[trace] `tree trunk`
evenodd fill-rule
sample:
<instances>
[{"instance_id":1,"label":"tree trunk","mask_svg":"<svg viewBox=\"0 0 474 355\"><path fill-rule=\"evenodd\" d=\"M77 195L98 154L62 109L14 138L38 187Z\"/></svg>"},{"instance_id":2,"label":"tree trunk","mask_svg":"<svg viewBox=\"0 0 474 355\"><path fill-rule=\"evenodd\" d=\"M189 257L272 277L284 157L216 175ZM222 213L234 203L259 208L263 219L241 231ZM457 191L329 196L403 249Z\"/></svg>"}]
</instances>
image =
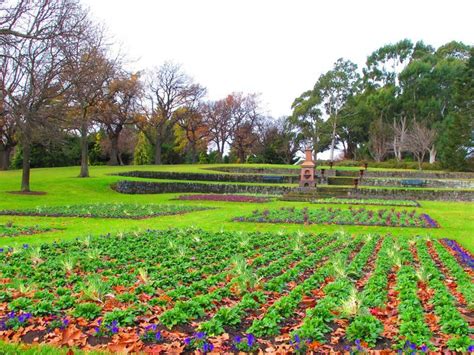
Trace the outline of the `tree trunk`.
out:
<instances>
[{"instance_id":1,"label":"tree trunk","mask_svg":"<svg viewBox=\"0 0 474 355\"><path fill-rule=\"evenodd\" d=\"M242 149L239 153L239 159L241 164L242 162L242 164L246 162L245 155L245 153Z\"/></svg>"},{"instance_id":2,"label":"tree trunk","mask_svg":"<svg viewBox=\"0 0 474 355\"><path fill-rule=\"evenodd\" d=\"M196 147L195 143L191 143L191 160L193 164L197 163L198 159Z\"/></svg>"},{"instance_id":3,"label":"tree trunk","mask_svg":"<svg viewBox=\"0 0 474 355\"><path fill-rule=\"evenodd\" d=\"M437 151L435 147L436 146L432 146L429 151L429 163L432 164L436 162L436 159Z\"/></svg>"},{"instance_id":4,"label":"tree trunk","mask_svg":"<svg viewBox=\"0 0 474 355\"><path fill-rule=\"evenodd\" d=\"M155 165L161 165L162 163L162 148L161 135L157 135L156 139L155 150L155 157L154 161Z\"/></svg>"},{"instance_id":5,"label":"tree trunk","mask_svg":"<svg viewBox=\"0 0 474 355\"><path fill-rule=\"evenodd\" d=\"M87 124L83 118L83 120L81 124L81 168L79 177L89 177L88 155L88 135Z\"/></svg>"},{"instance_id":6,"label":"tree trunk","mask_svg":"<svg viewBox=\"0 0 474 355\"><path fill-rule=\"evenodd\" d=\"M22 172L21 191L24 192L30 192L30 166L31 148L31 144L28 139L24 139L24 142L22 143L23 163L22 168Z\"/></svg>"},{"instance_id":7,"label":"tree trunk","mask_svg":"<svg viewBox=\"0 0 474 355\"><path fill-rule=\"evenodd\" d=\"M108 163L109 165L113 165L115 166L119 164L118 157L118 136L116 135L114 135L109 137L111 142L111 146L109 162Z\"/></svg>"},{"instance_id":8,"label":"tree trunk","mask_svg":"<svg viewBox=\"0 0 474 355\"><path fill-rule=\"evenodd\" d=\"M416 157L418 162L418 166L419 170L422 170L422 162L423 164L425 154L423 153L419 153L415 155L417 156Z\"/></svg>"},{"instance_id":9,"label":"tree trunk","mask_svg":"<svg viewBox=\"0 0 474 355\"><path fill-rule=\"evenodd\" d=\"M336 124L337 117L337 113L336 111L336 115L334 118L333 127L331 144L330 153L330 161L334 161L334 152L335 146L336 134L337 122Z\"/></svg>"},{"instance_id":10,"label":"tree trunk","mask_svg":"<svg viewBox=\"0 0 474 355\"><path fill-rule=\"evenodd\" d=\"M9 146L2 148L0 151L0 170L8 170L10 165L10 156L12 151L12 147L7 147Z\"/></svg>"}]
</instances>

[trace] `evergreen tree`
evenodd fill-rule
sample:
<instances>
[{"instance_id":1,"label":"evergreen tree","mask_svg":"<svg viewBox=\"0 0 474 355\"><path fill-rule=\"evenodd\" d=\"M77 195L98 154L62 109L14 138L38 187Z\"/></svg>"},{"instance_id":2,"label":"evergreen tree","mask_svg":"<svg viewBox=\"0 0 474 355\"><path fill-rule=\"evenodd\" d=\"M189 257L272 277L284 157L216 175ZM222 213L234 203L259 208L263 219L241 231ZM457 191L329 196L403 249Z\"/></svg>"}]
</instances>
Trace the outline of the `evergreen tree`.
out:
<instances>
[{"instance_id":1,"label":"evergreen tree","mask_svg":"<svg viewBox=\"0 0 474 355\"><path fill-rule=\"evenodd\" d=\"M141 131L138 137L138 141L134 151L134 164L137 165L147 165L152 163L153 155L153 151L151 146L144 133L142 132Z\"/></svg>"}]
</instances>

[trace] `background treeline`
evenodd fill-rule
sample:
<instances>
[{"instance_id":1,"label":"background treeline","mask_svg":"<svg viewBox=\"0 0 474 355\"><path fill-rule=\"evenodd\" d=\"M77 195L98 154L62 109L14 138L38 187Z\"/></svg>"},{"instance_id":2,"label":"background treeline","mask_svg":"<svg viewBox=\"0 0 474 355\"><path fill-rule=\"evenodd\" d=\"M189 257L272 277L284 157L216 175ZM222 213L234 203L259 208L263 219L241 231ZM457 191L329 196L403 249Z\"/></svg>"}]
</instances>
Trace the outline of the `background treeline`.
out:
<instances>
[{"instance_id":1,"label":"background treeline","mask_svg":"<svg viewBox=\"0 0 474 355\"><path fill-rule=\"evenodd\" d=\"M436 48L421 42L413 43L406 39L397 43L383 46L368 56L365 66L359 72L357 65L348 60L340 59L335 63L333 69L320 76L313 88L297 98L293 104L293 115L289 120L300 129L307 143L313 145L316 152L330 149L330 160L334 160L334 146L343 150L343 159L384 161L391 158L395 166L404 167L404 160L415 160L421 169L423 161L433 164L438 161L444 169L467 170L474 151L474 68L473 47L454 41Z\"/></svg>"},{"instance_id":2,"label":"background treeline","mask_svg":"<svg viewBox=\"0 0 474 355\"><path fill-rule=\"evenodd\" d=\"M392 159L398 162L416 159L420 165L426 160L434 164L438 159L443 167L454 169L468 169L468 161L473 151L473 48L460 42L450 42L437 49L419 42L414 44L408 40L382 47L371 54L361 71L349 60L339 59L331 70L320 76L313 88L294 100L292 116L275 119L265 114L257 94L234 92L215 102L206 98L206 88L192 79L179 65L168 62L154 68L131 73L123 56L113 52L102 27L93 22L77 0L31 0L1 3L0 15L0 169L23 168L22 190L29 191L29 167L81 165L80 177L87 177L89 164L156 164L236 162L293 163L298 152L309 143L316 153L331 149L331 160L335 160L334 149L342 148L344 159L381 161Z\"/></svg>"}]
</instances>

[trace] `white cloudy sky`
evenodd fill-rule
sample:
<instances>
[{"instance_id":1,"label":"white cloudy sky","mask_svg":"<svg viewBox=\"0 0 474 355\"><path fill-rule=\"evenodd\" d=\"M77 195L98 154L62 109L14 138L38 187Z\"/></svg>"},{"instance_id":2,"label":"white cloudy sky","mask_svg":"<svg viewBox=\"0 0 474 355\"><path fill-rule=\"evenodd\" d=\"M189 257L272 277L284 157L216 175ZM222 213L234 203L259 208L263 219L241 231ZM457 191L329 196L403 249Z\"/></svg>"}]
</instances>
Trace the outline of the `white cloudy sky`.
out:
<instances>
[{"instance_id":1,"label":"white cloudy sky","mask_svg":"<svg viewBox=\"0 0 474 355\"><path fill-rule=\"evenodd\" d=\"M332 1L300 0L82 0L90 9L94 17L105 24L114 40L119 43L129 59L136 60L132 69L141 69L158 65L166 60L171 60L183 65L186 72L207 88L209 99L218 99L233 91L254 92L261 93L266 110L275 117L289 114L292 101L304 91L312 87L318 76L329 69L337 58L345 57L363 66L367 55L384 44L408 38L414 41L423 40L427 43L437 46L452 40L459 40L470 44L474 43L474 0L430 1L426 0L398 0L394 1L372 0L336 0Z\"/></svg>"}]
</instances>

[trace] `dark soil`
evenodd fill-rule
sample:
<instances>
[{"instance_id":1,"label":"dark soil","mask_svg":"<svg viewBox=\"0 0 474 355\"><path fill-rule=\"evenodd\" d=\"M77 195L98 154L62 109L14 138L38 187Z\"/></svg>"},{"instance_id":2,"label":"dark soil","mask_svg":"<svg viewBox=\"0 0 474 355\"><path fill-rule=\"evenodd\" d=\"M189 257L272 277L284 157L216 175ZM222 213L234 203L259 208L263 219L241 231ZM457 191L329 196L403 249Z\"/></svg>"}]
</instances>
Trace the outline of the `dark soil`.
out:
<instances>
[{"instance_id":1,"label":"dark soil","mask_svg":"<svg viewBox=\"0 0 474 355\"><path fill-rule=\"evenodd\" d=\"M34 330L27 333L23 336L21 338L22 342L29 344L33 343L35 340L39 342L43 339L43 337L49 332L46 330L40 330L42 331L36 330Z\"/></svg>"},{"instance_id":2,"label":"dark soil","mask_svg":"<svg viewBox=\"0 0 474 355\"><path fill-rule=\"evenodd\" d=\"M87 343L92 346L108 344L111 340L111 338L106 336L98 336L100 337L94 336L89 336L87 340Z\"/></svg>"}]
</instances>

